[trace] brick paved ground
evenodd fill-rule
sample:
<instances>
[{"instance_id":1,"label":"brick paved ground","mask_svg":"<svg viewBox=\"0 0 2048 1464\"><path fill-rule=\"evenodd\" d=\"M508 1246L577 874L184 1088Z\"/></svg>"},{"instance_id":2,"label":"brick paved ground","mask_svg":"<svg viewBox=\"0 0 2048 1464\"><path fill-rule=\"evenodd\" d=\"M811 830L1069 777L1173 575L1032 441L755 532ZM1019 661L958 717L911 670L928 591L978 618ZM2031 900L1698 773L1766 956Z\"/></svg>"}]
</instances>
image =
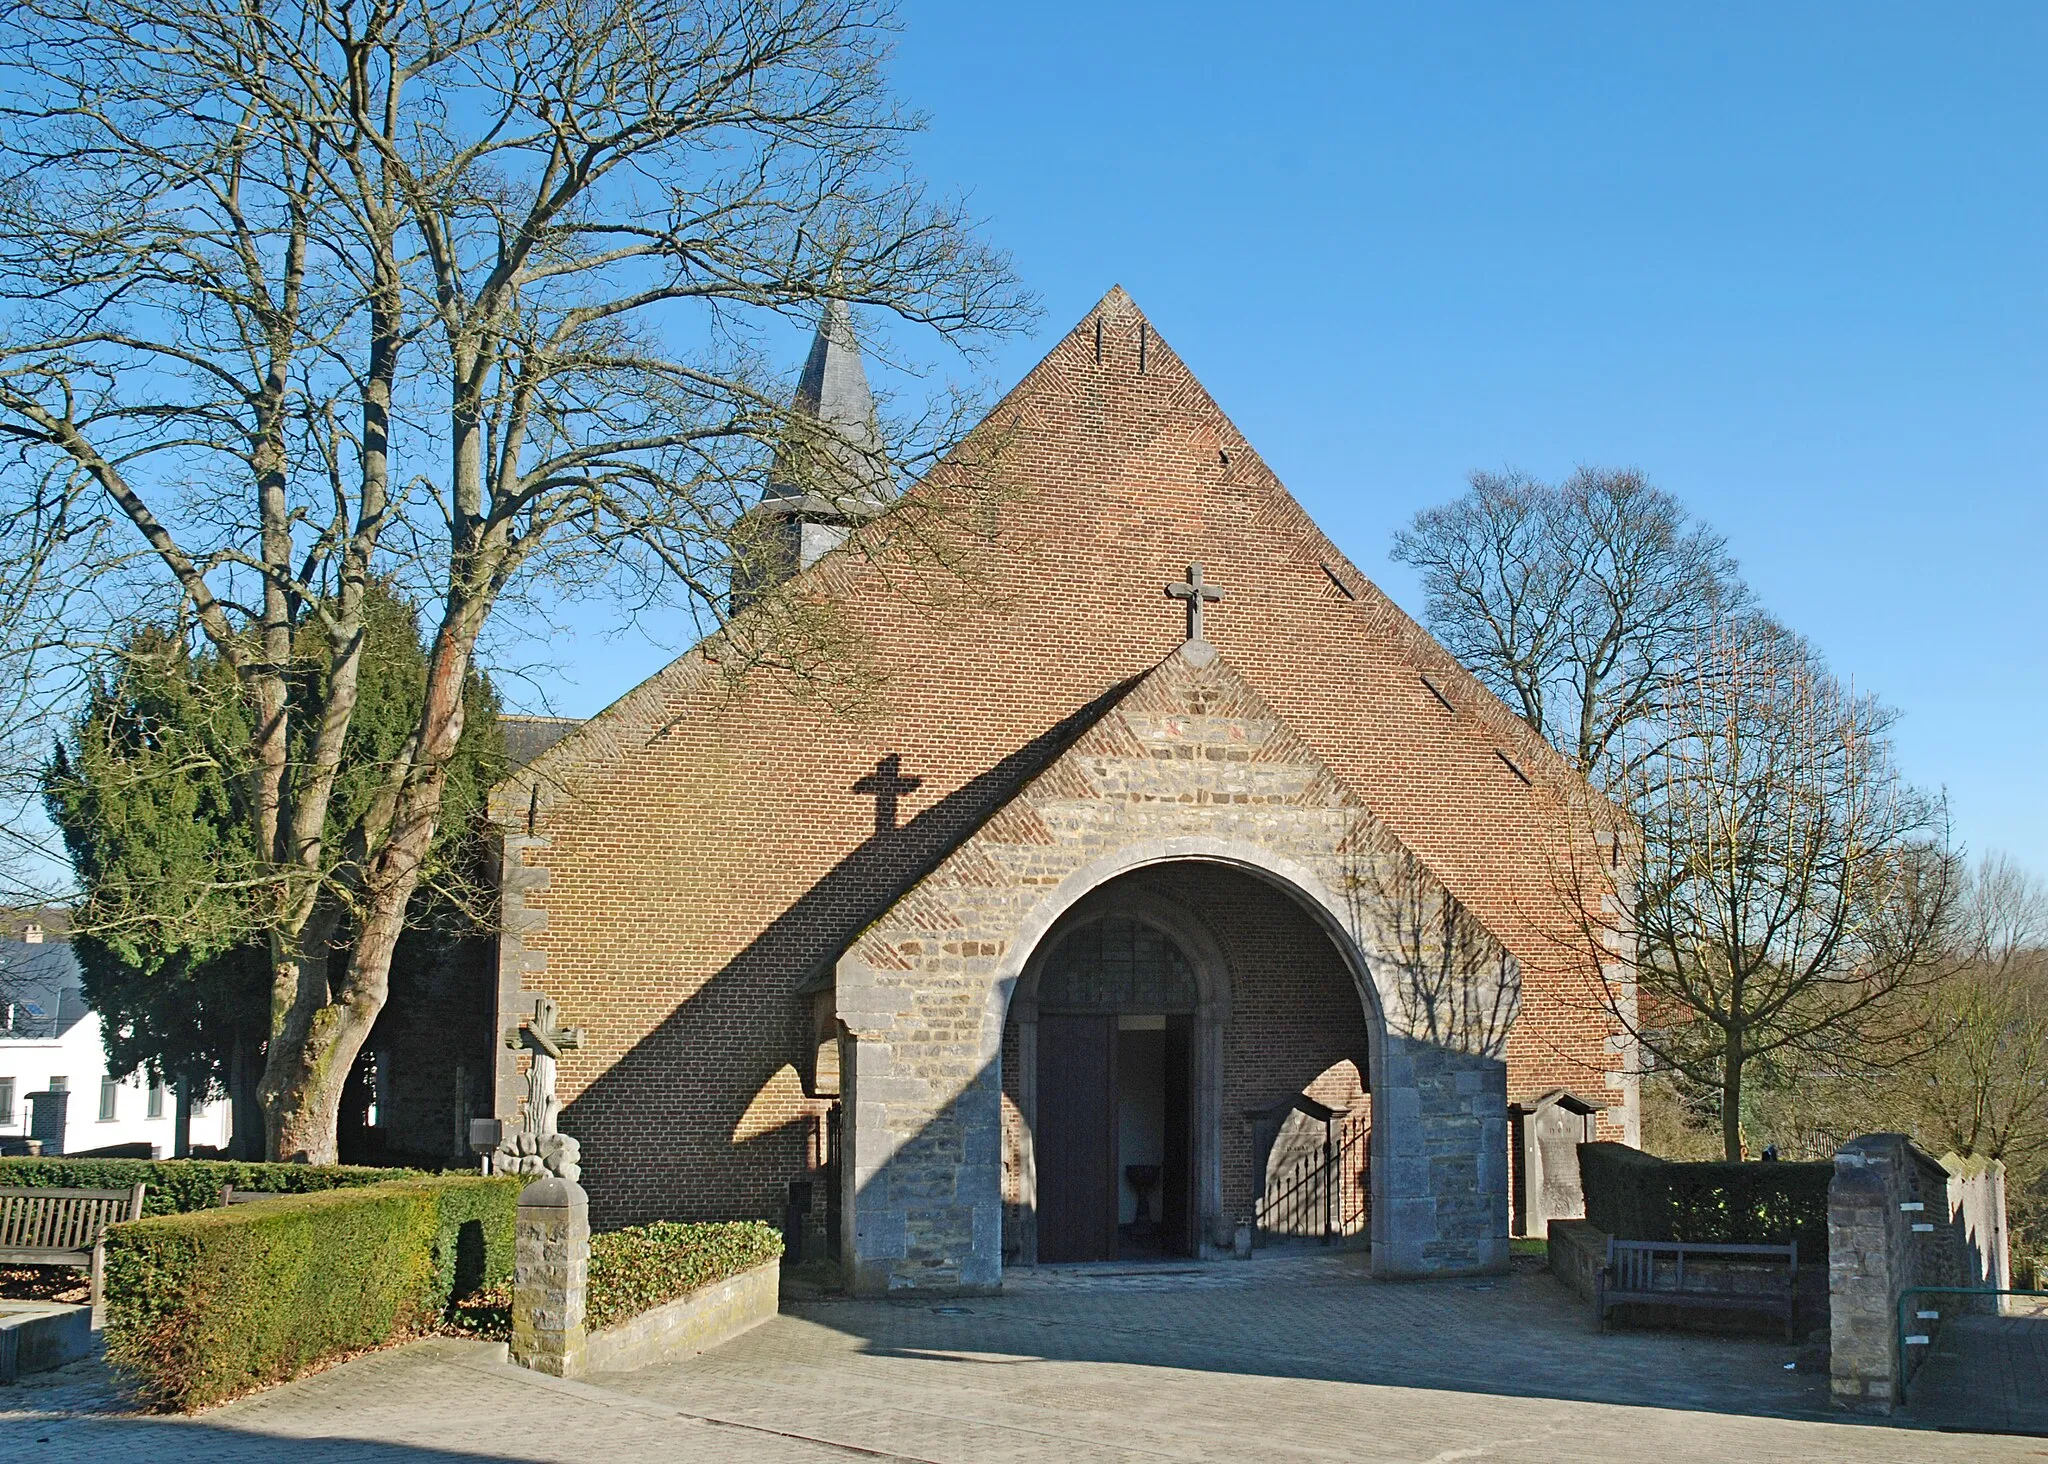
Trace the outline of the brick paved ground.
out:
<instances>
[{"instance_id":1,"label":"brick paved ground","mask_svg":"<svg viewBox=\"0 0 2048 1464\"><path fill-rule=\"evenodd\" d=\"M1130 1275L1078 1268L1014 1277L1007 1295L958 1303L808 1302L708 1355L638 1373L567 1384L517 1372L474 1344L433 1343L376 1355L187 1421L66 1411L113 1404L82 1380L0 1392L0 1427L0 1458L217 1464L288 1458L294 1463L451 1464L458 1460L642 1460L828 1461L861 1457L957 1464L1009 1461L1306 1460L1743 1461L1842 1460L1909 1464L2040 1458L2039 1440L1934 1433L1828 1419L1819 1376L1783 1368L1796 1354L1784 1344L1642 1332L1596 1335L1581 1307L1545 1275L1520 1275L1489 1283L1370 1284L1357 1276L1358 1258L1316 1253Z\"/></svg>"},{"instance_id":2,"label":"brick paved ground","mask_svg":"<svg viewBox=\"0 0 2048 1464\"><path fill-rule=\"evenodd\" d=\"M1915 1421L1939 1428L1977 1428L2048 1436L2048 1315L2010 1316L1966 1316L1950 1319L1939 1331L1932 1354L1911 1380L1909 1412Z\"/></svg>"}]
</instances>

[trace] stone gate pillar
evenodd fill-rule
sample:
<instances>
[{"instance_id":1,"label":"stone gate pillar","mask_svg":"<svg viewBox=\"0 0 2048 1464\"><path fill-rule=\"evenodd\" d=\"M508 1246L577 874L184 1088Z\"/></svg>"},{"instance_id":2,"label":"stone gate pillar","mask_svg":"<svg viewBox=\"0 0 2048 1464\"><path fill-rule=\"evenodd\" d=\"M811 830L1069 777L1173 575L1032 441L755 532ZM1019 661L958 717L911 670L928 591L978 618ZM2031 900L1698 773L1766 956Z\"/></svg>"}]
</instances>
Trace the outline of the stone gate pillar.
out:
<instances>
[{"instance_id":1,"label":"stone gate pillar","mask_svg":"<svg viewBox=\"0 0 2048 1464\"><path fill-rule=\"evenodd\" d=\"M1506 1064L1496 1057L1389 1034L1373 1071L1372 1196L1372 1270L1377 1277L1402 1278L1497 1273L1509 1268Z\"/></svg>"},{"instance_id":2,"label":"stone gate pillar","mask_svg":"<svg viewBox=\"0 0 2048 1464\"><path fill-rule=\"evenodd\" d=\"M914 1287L943 1294L995 1290L1001 1279L1001 1144L999 1032L985 1033L987 1003L978 990L906 981L849 957L838 966L842 1102L842 1261L849 1290L863 1296Z\"/></svg>"},{"instance_id":3,"label":"stone gate pillar","mask_svg":"<svg viewBox=\"0 0 2048 1464\"><path fill-rule=\"evenodd\" d=\"M582 1374L587 1336L585 1314L590 1242L587 1195L577 1182L550 1175L527 1186L518 1198L511 1358L523 1367L571 1379Z\"/></svg>"}]
</instances>

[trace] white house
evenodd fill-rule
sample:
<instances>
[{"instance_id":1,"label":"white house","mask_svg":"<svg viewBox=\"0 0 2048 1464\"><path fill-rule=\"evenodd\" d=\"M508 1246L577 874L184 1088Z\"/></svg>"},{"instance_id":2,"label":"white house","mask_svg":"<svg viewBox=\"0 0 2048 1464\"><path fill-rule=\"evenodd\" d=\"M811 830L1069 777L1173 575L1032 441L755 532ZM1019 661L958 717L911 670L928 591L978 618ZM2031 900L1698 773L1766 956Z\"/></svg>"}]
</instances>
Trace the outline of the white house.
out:
<instances>
[{"instance_id":1,"label":"white house","mask_svg":"<svg viewBox=\"0 0 2048 1464\"><path fill-rule=\"evenodd\" d=\"M33 919L17 927L19 938L0 939L0 1146L13 1153L26 1152L18 1140L41 1138L44 1154L78 1154L119 1145L148 1143L158 1158L175 1153L175 1094L135 1078L119 1083L109 1076L99 1016L85 1006L77 962L67 942L49 938L45 927ZM220 1100L194 1108L189 1143L224 1150L231 1132L230 1103Z\"/></svg>"}]
</instances>

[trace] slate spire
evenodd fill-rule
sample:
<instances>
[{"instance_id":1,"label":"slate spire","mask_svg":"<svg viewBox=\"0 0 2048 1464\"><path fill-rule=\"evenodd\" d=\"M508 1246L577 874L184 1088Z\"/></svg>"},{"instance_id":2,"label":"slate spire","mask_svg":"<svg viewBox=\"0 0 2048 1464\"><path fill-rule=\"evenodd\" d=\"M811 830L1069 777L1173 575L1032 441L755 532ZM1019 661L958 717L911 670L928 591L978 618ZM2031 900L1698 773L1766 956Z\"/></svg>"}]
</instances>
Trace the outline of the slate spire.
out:
<instances>
[{"instance_id":1,"label":"slate spire","mask_svg":"<svg viewBox=\"0 0 2048 1464\"><path fill-rule=\"evenodd\" d=\"M780 521L767 536L780 548L780 570L762 566L775 578L807 567L842 542L857 524L881 511L897 494L878 427L874 401L846 301L828 300L793 399L791 421L755 514Z\"/></svg>"},{"instance_id":2,"label":"slate spire","mask_svg":"<svg viewBox=\"0 0 2048 1464\"><path fill-rule=\"evenodd\" d=\"M875 407L852 322L850 309L844 300L829 300L813 341L794 399L795 408L843 440L849 457L879 458L881 447L875 419Z\"/></svg>"}]
</instances>

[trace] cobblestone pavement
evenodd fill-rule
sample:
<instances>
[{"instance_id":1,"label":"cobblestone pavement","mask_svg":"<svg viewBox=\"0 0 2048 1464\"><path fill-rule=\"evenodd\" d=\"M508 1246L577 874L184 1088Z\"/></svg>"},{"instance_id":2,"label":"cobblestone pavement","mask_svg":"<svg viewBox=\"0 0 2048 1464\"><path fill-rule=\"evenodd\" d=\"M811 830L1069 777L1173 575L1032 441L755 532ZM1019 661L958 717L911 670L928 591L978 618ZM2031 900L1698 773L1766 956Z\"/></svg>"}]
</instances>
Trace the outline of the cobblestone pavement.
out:
<instances>
[{"instance_id":1,"label":"cobblestone pavement","mask_svg":"<svg viewBox=\"0 0 2048 1464\"><path fill-rule=\"evenodd\" d=\"M1821 1377L1783 1367L1799 1355L1781 1343L1642 1332L1595 1333L1582 1307L1546 1275L1394 1286L1364 1280L1361 1259L1323 1253L1208 1266L1067 1268L1013 1276L1005 1296L956 1302L807 1302L713 1352L670 1365L570 1384L511 1369L483 1344L436 1342L376 1354L186 1421L84 1411L119 1404L87 1381L0 1392L0 1457L99 1464L129 1458L187 1464L289 1459L294 1463L451 1464L459 1460L728 1460L776 1464L861 1458L955 1464L1007 1461L1315 1460L1542 1461L1841 1460L1877 1464L2048 1458L2041 1440L1946 1434L1829 1420Z\"/></svg>"},{"instance_id":2,"label":"cobblestone pavement","mask_svg":"<svg viewBox=\"0 0 2048 1464\"><path fill-rule=\"evenodd\" d=\"M1940 1428L1968 1427L2048 1436L2048 1316L2032 1314L2007 1316L1959 1316L1942 1324L1932 1354L1912 1378L1909 1413L1913 1421Z\"/></svg>"}]
</instances>

